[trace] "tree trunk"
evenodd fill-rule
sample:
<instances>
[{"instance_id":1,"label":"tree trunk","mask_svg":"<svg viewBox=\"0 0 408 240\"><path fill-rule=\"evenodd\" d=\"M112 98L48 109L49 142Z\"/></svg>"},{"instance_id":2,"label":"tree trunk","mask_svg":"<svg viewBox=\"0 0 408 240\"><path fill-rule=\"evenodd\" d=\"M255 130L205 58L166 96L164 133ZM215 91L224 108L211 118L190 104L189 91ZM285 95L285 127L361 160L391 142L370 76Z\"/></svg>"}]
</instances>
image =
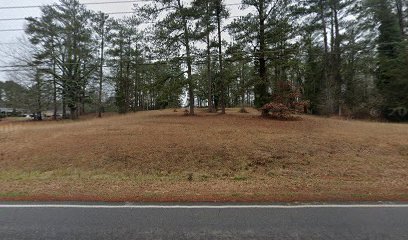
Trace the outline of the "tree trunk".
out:
<instances>
[{"instance_id":1,"label":"tree trunk","mask_svg":"<svg viewBox=\"0 0 408 240\"><path fill-rule=\"evenodd\" d=\"M221 102L222 114L226 114L225 106L226 108L225 97L225 84L223 70L223 65L222 50L222 46L221 17L221 1L223 0L218 0L217 5L216 16L217 14L217 20L218 40L218 48L219 68L219 72L221 87Z\"/></svg>"},{"instance_id":2,"label":"tree trunk","mask_svg":"<svg viewBox=\"0 0 408 240\"><path fill-rule=\"evenodd\" d=\"M260 47L258 59L259 63L259 81L255 85L254 89L255 93L255 105L257 108L261 108L269 101L268 96L268 86L267 73L265 53L266 49L265 28L265 1L261 0L259 6L259 34L258 38ZM262 110L262 116L268 116L268 111L266 110Z\"/></svg>"},{"instance_id":3,"label":"tree trunk","mask_svg":"<svg viewBox=\"0 0 408 240\"><path fill-rule=\"evenodd\" d=\"M322 22L322 26L324 43L324 57L323 61L324 61L322 65L323 65L323 84L321 84L321 88L323 86L327 86L328 82L327 64L328 60L328 45L327 26L325 14L325 7L323 1L324 0L320 0L319 4L320 6L320 17Z\"/></svg>"},{"instance_id":4,"label":"tree trunk","mask_svg":"<svg viewBox=\"0 0 408 240\"><path fill-rule=\"evenodd\" d=\"M84 115L86 111L85 107L86 93L86 86L85 81L82 89L82 91L80 100L81 106L80 111L80 115Z\"/></svg>"},{"instance_id":5,"label":"tree trunk","mask_svg":"<svg viewBox=\"0 0 408 240\"><path fill-rule=\"evenodd\" d=\"M103 73L104 55L104 42L105 24L105 17L104 13L101 13L101 51L100 60L99 79L99 87L98 106L98 117L101 118L102 116L102 98L103 80Z\"/></svg>"},{"instance_id":6,"label":"tree trunk","mask_svg":"<svg viewBox=\"0 0 408 240\"><path fill-rule=\"evenodd\" d=\"M138 92L139 80L137 60L138 49L137 42L136 45L136 63L134 69L135 73L134 80L134 87L133 92L134 98L133 105L133 110L135 113L138 109Z\"/></svg>"},{"instance_id":7,"label":"tree trunk","mask_svg":"<svg viewBox=\"0 0 408 240\"><path fill-rule=\"evenodd\" d=\"M242 87L241 92L242 90L241 99L241 108L243 112L245 109L245 84L244 75L245 63L246 62L242 61L241 66L240 76L241 80L241 89Z\"/></svg>"},{"instance_id":8,"label":"tree trunk","mask_svg":"<svg viewBox=\"0 0 408 240\"><path fill-rule=\"evenodd\" d=\"M78 119L78 111L76 110L79 110L75 107L70 107L70 116L71 120L75 120Z\"/></svg>"},{"instance_id":9,"label":"tree trunk","mask_svg":"<svg viewBox=\"0 0 408 240\"><path fill-rule=\"evenodd\" d=\"M63 80L62 98L62 117L63 119L67 119L67 111L66 94L66 80Z\"/></svg>"},{"instance_id":10,"label":"tree trunk","mask_svg":"<svg viewBox=\"0 0 408 240\"><path fill-rule=\"evenodd\" d=\"M188 79L188 89L189 99L190 111L190 115L195 115L194 109L195 105L194 89L192 77L192 63L190 51L190 48L187 40L186 50L187 54L187 63L188 71L187 69Z\"/></svg>"},{"instance_id":11,"label":"tree trunk","mask_svg":"<svg viewBox=\"0 0 408 240\"><path fill-rule=\"evenodd\" d=\"M194 85L192 77L192 61L191 57L190 40L189 32L186 18L183 16L184 37L186 54L187 60L187 69L188 85L189 105L190 110L189 114L191 115L195 115L194 109L195 105L194 89ZM180 0L179 2L179 6L181 6Z\"/></svg>"},{"instance_id":12,"label":"tree trunk","mask_svg":"<svg viewBox=\"0 0 408 240\"><path fill-rule=\"evenodd\" d=\"M406 35L405 34L405 26L404 17L403 4L402 0L395 0L396 10L397 8L397 14L399 25L400 31L402 36Z\"/></svg>"},{"instance_id":13,"label":"tree trunk","mask_svg":"<svg viewBox=\"0 0 408 240\"><path fill-rule=\"evenodd\" d=\"M334 47L333 51L334 55L333 68L333 75L336 85L337 90L338 113L340 117L342 114L343 100L344 102L343 96L342 98L343 85L341 73L341 55L340 46L341 42L340 35L339 23L338 14L338 4L335 0L332 5L333 18L334 22Z\"/></svg>"},{"instance_id":14,"label":"tree trunk","mask_svg":"<svg viewBox=\"0 0 408 240\"><path fill-rule=\"evenodd\" d=\"M58 105L57 104L57 86L55 74L56 70L56 66L55 59L53 59L53 91L53 118L51 119L56 120L57 120Z\"/></svg>"},{"instance_id":15,"label":"tree trunk","mask_svg":"<svg viewBox=\"0 0 408 240\"><path fill-rule=\"evenodd\" d=\"M42 93L41 89L42 87L42 83L40 77L39 71L37 68L36 79L36 83L37 101L37 111L36 115L37 115L35 120L41 121L42 119Z\"/></svg>"},{"instance_id":16,"label":"tree trunk","mask_svg":"<svg viewBox=\"0 0 408 240\"><path fill-rule=\"evenodd\" d=\"M211 59L210 32L210 15L208 3L207 4L207 17L208 15L207 22L207 31L206 35L207 51L207 69L208 89L208 111L210 112L214 112L213 100L212 93L212 83L211 64Z\"/></svg>"}]
</instances>

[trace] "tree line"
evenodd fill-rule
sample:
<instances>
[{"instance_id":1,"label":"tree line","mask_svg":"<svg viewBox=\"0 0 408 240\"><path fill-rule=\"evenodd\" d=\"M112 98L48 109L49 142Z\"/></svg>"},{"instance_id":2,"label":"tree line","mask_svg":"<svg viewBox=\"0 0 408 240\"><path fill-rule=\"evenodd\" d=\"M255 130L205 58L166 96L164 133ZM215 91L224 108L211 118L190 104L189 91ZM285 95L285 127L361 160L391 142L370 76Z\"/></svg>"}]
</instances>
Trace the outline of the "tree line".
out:
<instances>
[{"instance_id":1,"label":"tree line","mask_svg":"<svg viewBox=\"0 0 408 240\"><path fill-rule=\"evenodd\" d=\"M30 88L35 90L39 112L45 106L53 106L55 114L61 109L63 116L76 119L87 110L98 111L100 116L107 108L116 110L120 113L185 106L189 106L189 114L194 115L196 107L207 107L209 112L225 111L226 107L240 107L255 106L266 116L270 109L263 107L270 103L307 102L307 111L314 114L327 115L337 114L358 117L378 117L401 121L408 120L408 3L402 0L241 0L241 16L231 16L228 0L156 0L134 6L134 15L119 19L113 18L106 14L89 10L77 0L61 0L58 4L42 6L39 18L27 18L26 33L32 46L29 58L23 61L22 68L31 82ZM301 93L292 95L291 99L281 97L289 90Z\"/></svg>"}]
</instances>

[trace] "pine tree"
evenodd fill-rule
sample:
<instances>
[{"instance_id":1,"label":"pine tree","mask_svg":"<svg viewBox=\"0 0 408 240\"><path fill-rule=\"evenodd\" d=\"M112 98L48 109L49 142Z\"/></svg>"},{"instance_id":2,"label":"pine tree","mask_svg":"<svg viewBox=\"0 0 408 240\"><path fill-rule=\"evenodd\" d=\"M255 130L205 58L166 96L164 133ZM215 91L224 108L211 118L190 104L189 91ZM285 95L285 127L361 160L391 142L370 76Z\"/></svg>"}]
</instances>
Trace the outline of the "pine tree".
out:
<instances>
[{"instance_id":1,"label":"pine tree","mask_svg":"<svg viewBox=\"0 0 408 240\"><path fill-rule=\"evenodd\" d=\"M408 108L408 95L406 94L408 91L408 76L406 70L407 62L407 51L404 47L402 34L397 15L392 10L391 2L384 0L372 0L367 3L374 15L375 19L379 24L379 33L377 41L378 47L378 66L377 73L378 75L377 86L384 99L382 106L382 110L384 117L394 120L407 120L408 118L406 111Z\"/></svg>"},{"instance_id":2,"label":"pine tree","mask_svg":"<svg viewBox=\"0 0 408 240\"><path fill-rule=\"evenodd\" d=\"M70 109L70 114L72 119L77 119L82 111L86 96L86 85L90 77L96 69L93 53L94 43L92 37L92 31L90 25L92 14L82 5L76 0L60 0L59 5L50 5L42 7L42 18L28 18L28 23L26 31L31 42L40 47L40 51L36 54L36 58L42 62L44 66L44 71L57 79L62 89L62 97L64 104L64 116L65 114L65 103ZM52 67L55 63L56 68Z\"/></svg>"},{"instance_id":3,"label":"pine tree","mask_svg":"<svg viewBox=\"0 0 408 240\"><path fill-rule=\"evenodd\" d=\"M187 6L180 0L154 0L154 5L146 5L138 9L138 12L145 15L149 20L157 19L158 14L164 14L163 20L159 20L156 24L156 31L155 38L157 42L155 44L162 46L168 54L175 56L179 56L180 52L180 47L182 47L185 55L182 59L185 63L187 68L186 72L187 74L187 88L189 107L189 115L195 115L195 84L193 78L193 56L192 58L195 38L195 27L192 22L194 18L193 8Z\"/></svg>"},{"instance_id":4,"label":"pine tree","mask_svg":"<svg viewBox=\"0 0 408 240\"><path fill-rule=\"evenodd\" d=\"M267 57L268 51L270 51L270 47L268 44L267 33L272 26L267 24L272 19L276 18L280 11L288 2L284 0L243 0L242 2L244 7L250 7L256 10L254 14L249 14L246 16L234 21L230 26L231 32L235 39L245 45L252 45L255 40L255 45L252 50L253 54L257 57L255 62L258 74L258 78L254 85L255 103L256 108L260 108L271 100L269 78L268 80ZM267 115L267 111L263 111L262 115Z\"/></svg>"}]
</instances>

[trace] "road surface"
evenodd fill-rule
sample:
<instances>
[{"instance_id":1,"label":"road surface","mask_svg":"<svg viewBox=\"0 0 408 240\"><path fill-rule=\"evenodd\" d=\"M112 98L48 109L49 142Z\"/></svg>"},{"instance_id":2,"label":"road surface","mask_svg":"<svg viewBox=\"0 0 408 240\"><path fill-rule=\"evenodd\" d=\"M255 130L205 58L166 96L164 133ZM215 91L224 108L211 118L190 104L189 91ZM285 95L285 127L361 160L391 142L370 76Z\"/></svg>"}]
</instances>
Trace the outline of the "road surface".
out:
<instances>
[{"instance_id":1,"label":"road surface","mask_svg":"<svg viewBox=\"0 0 408 240\"><path fill-rule=\"evenodd\" d=\"M115 239L244 239L314 239L337 239L399 239L404 240L408 239L408 204L378 205L232 205L129 205L119 205L73 204L32 204L0 203L0 239L4 240L13 239L23 240L28 239L90 239L94 240Z\"/></svg>"}]
</instances>

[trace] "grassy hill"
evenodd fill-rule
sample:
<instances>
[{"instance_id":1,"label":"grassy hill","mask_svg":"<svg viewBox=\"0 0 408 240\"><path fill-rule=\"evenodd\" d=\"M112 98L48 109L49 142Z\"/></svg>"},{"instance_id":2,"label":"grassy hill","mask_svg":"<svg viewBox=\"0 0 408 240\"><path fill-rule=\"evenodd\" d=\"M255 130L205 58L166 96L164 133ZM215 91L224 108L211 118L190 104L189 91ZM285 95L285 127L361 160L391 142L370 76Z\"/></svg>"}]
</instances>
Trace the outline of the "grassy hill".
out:
<instances>
[{"instance_id":1,"label":"grassy hill","mask_svg":"<svg viewBox=\"0 0 408 240\"><path fill-rule=\"evenodd\" d=\"M305 201L408 200L408 125L344 120L304 116L303 120L286 122L259 118L255 110L248 114L240 114L237 109L229 109L227 116L200 113L195 117L184 117L182 111L174 112L170 110L135 113L123 116L111 116L101 119L87 119L76 122L69 121L16 123L0 122L0 200L88 200L111 201Z\"/></svg>"}]
</instances>

